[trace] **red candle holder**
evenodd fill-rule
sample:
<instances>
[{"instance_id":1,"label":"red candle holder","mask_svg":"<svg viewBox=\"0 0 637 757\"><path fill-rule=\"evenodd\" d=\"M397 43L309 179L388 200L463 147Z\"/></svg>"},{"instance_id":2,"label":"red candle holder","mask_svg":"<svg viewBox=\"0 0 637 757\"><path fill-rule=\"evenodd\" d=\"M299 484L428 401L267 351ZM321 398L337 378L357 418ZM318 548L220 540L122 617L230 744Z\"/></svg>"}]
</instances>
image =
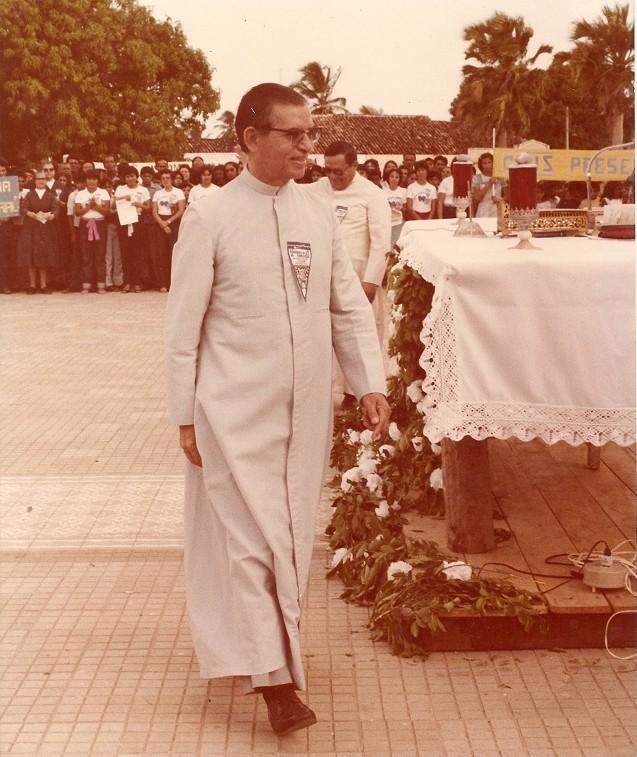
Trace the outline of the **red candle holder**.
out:
<instances>
[{"instance_id":1,"label":"red candle holder","mask_svg":"<svg viewBox=\"0 0 637 757\"><path fill-rule=\"evenodd\" d=\"M537 167L528 155L524 153L516 156L514 164L509 167L509 204L510 208L509 217L519 228L518 235L519 240L517 245L511 249L538 249L529 240L533 237L529 227L538 218L537 201Z\"/></svg>"}]
</instances>

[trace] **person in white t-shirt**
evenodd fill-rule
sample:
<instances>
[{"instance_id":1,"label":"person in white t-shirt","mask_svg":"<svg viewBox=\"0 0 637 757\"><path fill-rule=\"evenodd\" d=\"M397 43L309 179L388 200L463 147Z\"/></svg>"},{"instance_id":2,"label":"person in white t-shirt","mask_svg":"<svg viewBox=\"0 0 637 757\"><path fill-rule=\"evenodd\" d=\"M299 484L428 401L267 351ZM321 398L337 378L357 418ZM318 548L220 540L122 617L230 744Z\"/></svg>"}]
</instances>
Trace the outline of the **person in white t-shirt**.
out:
<instances>
[{"instance_id":1,"label":"person in white t-shirt","mask_svg":"<svg viewBox=\"0 0 637 757\"><path fill-rule=\"evenodd\" d=\"M451 175L442 179L438 187L438 198L436 210L436 218L456 218L456 208L454 204L453 185L453 176Z\"/></svg>"},{"instance_id":2,"label":"person in white t-shirt","mask_svg":"<svg viewBox=\"0 0 637 757\"><path fill-rule=\"evenodd\" d=\"M131 288L136 292L141 292L142 268L142 252L141 242L143 234L141 227L141 215L144 210L151 211L151 200L149 190L144 186L138 184L138 172L135 167L129 165L122 171L126 183L118 185L114 193L113 204L114 209L127 205L136 208L137 222L124 224L120 223L118 230L122 256L124 285L122 291L124 293L130 292Z\"/></svg>"},{"instance_id":3,"label":"person in white t-shirt","mask_svg":"<svg viewBox=\"0 0 637 757\"><path fill-rule=\"evenodd\" d=\"M80 234L80 218L75 213L75 201L79 192L86 188L86 184L84 175L80 173L75 180L75 188L70 192L67 202L67 222L69 226L70 252L70 261L66 292L78 291L81 287L82 254Z\"/></svg>"},{"instance_id":4,"label":"person in white t-shirt","mask_svg":"<svg viewBox=\"0 0 637 757\"><path fill-rule=\"evenodd\" d=\"M427 165L425 160L416 161L415 167L416 173L416 180L407 187L406 194L406 204L405 217L409 220L417 220L430 218L432 207L436 200L437 196L437 192L435 187L427 181Z\"/></svg>"},{"instance_id":5,"label":"person in white t-shirt","mask_svg":"<svg viewBox=\"0 0 637 757\"><path fill-rule=\"evenodd\" d=\"M170 281L172 258L172 251L177 238L181 218L184 212L186 204L185 196L182 190L173 186L173 173L166 169L161 171L160 178L162 188L155 193L152 199L153 215L159 227L158 241L156 253L158 257L155 269L158 273L160 292L167 292L170 286Z\"/></svg>"},{"instance_id":6,"label":"person in white t-shirt","mask_svg":"<svg viewBox=\"0 0 637 757\"><path fill-rule=\"evenodd\" d=\"M385 178L386 186L382 188L386 195L391 211L391 241L392 249L398 238L404 223L403 211L406 200L406 189L400 186L401 174L399 168L393 168L385 173Z\"/></svg>"},{"instance_id":7,"label":"person in white t-shirt","mask_svg":"<svg viewBox=\"0 0 637 757\"><path fill-rule=\"evenodd\" d=\"M204 196L210 195L219 190L219 187L212 182L213 176L213 167L209 165L204 165L200 171L200 183L193 185L188 196L188 204L192 204Z\"/></svg>"},{"instance_id":8,"label":"person in white t-shirt","mask_svg":"<svg viewBox=\"0 0 637 757\"><path fill-rule=\"evenodd\" d=\"M74 214L80 218L79 234L82 253L82 293L86 294L90 291L92 282L96 280L98 293L106 293L106 218L110 210L110 196L106 190L98 187L99 174L94 168L85 172L86 188L78 193L75 198Z\"/></svg>"}]
</instances>

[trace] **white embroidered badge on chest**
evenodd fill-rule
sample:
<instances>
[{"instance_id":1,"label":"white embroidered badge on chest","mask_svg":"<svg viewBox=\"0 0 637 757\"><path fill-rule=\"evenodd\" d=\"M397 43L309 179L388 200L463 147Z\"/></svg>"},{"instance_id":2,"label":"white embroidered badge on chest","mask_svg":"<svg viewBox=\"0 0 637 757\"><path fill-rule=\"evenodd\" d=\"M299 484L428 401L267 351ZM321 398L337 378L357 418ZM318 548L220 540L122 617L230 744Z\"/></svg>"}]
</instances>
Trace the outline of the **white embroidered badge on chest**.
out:
<instances>
[{"instance_id":1,"label":"white embroidered badge on chest","mask_svg":"<svg viewBox=\"0 0 637 757\"><path fill-rule=\"evenodd\" d=\"M348 207L341 205L336 205L335 210L335 214L339 222L342 223L348 212Z\"/></svg>"},{"instance_id":2,"label":"white embroidered badge on chest","mask_svg":"<svg viewBox=\"0 0 637 757\"><path fill-rule=\"evenodd\" d=\"M306 301L311 264L312 253L310 244L306 242L287 242L287 249L301 294Z\"/></svg>"}]
</instances>

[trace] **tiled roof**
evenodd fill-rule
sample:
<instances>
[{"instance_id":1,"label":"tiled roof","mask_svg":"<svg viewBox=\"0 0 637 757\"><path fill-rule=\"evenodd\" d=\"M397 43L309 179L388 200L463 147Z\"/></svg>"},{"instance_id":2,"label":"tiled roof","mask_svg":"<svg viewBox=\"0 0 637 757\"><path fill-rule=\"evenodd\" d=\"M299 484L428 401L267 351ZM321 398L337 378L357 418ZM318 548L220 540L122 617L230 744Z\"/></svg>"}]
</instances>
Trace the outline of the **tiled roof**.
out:
<instances>
[{"instance_id":1,"label":"tiled roof","mask_svg":"<svg viewBox=\"0 0 637 757\"><path fill-rule=\"evenodd\" d=\"M324 131L317 146L317 152L322 152L332 141L343 140L351 142L359 153L364 154L391 155L405 153L430 154L449 154L461 152L467 149L470 141L470 134L461 125L444 121L435 121L425 116L404 116L347 114L315 116L316 125L322 127Z\"/></svg>"},{"instance_id":2,"label":"tiled roof","mask_svg":"<svg viewBox=\"0 0 637 757\"><path fill-rule=\"evenodd\" d=\"M360 154L377 155L393 155L411 152L418 154L454 154L466 151L472 141L469 130L461 124L433 120L425 116L408 116L347 114L343 115L318 115L314 117L315 123L324 130L316 147L316 153L321 154L331 142L343 140L351 142ZM186 149L186 153L222 153L235 152L237 142L229 136L216 139L203 138L188 140Z\"/></svg>"}]
</instances>

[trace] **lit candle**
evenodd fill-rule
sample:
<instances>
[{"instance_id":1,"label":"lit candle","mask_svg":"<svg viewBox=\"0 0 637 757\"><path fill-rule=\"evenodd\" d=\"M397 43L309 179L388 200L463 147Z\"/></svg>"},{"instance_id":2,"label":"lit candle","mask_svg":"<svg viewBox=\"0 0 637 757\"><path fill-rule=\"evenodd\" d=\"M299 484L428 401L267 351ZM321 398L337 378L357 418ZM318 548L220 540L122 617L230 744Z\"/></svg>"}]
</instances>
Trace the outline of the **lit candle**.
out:
<instances>
[{"instance_id":1,"label":"lit candle","mask_svg":"<svg viewBox=\"0 0 637 757\"><path fill-rule=\"evenodd\" d=\"M537 167L528 154L523 153L515 157L515 163L509 166L509 206L513 209L535 209L537 204Z\"/></svg>"},{"instance_id":2,"label":"lit candle","mask_svg":"<svg viewBox=\"0 0 637 757\"><path fill-rule=\"evenodd\" d=\"M454 198L461 197L470 197L470 189L473 173L473 165L467 156L459 156L457 160L453 162L452 166L453 186L453 192Z\"/></svg>"}]
</instances>

